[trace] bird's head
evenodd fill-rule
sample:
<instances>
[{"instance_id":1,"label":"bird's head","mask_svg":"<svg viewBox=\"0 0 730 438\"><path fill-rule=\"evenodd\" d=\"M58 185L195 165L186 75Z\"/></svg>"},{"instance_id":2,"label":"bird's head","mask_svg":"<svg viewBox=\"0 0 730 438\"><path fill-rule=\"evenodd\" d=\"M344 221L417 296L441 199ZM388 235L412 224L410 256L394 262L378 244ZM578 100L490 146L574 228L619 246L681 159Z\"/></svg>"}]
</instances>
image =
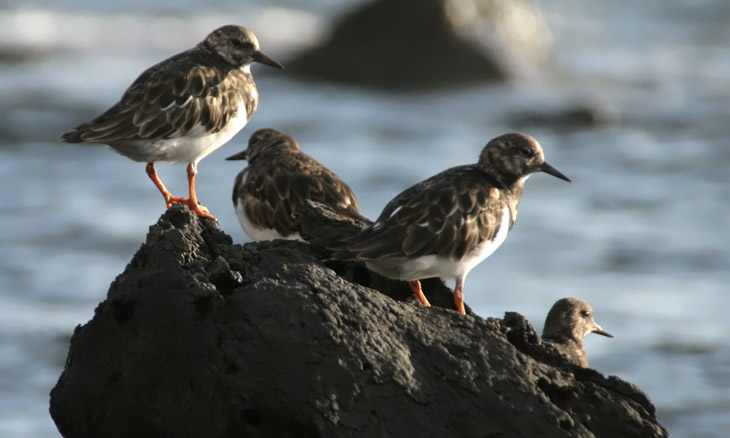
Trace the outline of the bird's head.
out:
<instances>
[{"instance_id":1,"label":"bird's head","mask_svg":"<svg viewBox=\"0 0 730 438\"><path fill-rule=\"evenodd\" d=\"M550 310L546 319L543 336L558 338L562 338L566 337L581 342L584 337L590 333L594 333L609 337L614 337L595 322L592 309L588 303L581 299L575 298L564 298L557 301Z\"/></svg>"},{"instance_id":2,"label":"bird's head","mask_svg":"<svg viewBox=\"0 0 730 438\"><path fill-rule=\"evenodd\" d=\"M218 28L209 34L201 44L208 50L216 54L222 58L228 63L236 68L240 68L248 66L255 62L262 63L276 68L283 69L281 64L261 52L258 40L252 31L244 27L235 25L228 25Z\"/></svg>"},{"instance_id":3,"label":"bird's head","mask_svg":"<svg viewBox=\"0 0 730 438\"><path fill-rule=\"evenodd\" d=\"M571 180L545 161L543 151L538 141L529 135L520 133L508 133L495 138L489 141L480 154L479 165L485 169L493 169L497 178L507 185L511 185L520 180L524 181L531 174L537 172L544 172L569 182Z\"/></svg>"},{"instance_id":4,"label":"bird's head","mask_svg":"<svg viewBox=\"0 0 730 438\"><path fill-rule=\"evenodd\" d=\"M261 156L267 156L264 154L278 154L287 151L299 150L299 146L293 137L281 131L271 128L264 128L258 130L252 134L249 140L247 149L232 156L226 158L226 160L246 160L250 163L254 160Z\"/></svg>"}]
</instances>

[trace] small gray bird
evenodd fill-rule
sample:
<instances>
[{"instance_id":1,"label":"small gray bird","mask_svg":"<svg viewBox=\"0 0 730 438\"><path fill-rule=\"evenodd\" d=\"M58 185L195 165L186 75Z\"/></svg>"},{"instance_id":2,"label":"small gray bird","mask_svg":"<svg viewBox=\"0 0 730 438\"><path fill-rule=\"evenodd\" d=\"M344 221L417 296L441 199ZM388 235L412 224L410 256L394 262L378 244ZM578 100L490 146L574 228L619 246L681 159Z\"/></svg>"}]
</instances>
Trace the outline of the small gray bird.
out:
<instances>
[{"instance_id":1,"label":"small gray bird","mask_svg":"<svg viewBox=\"0 0 730 438\"><path fill-rule=\"evenodd\" d=\"M330 170L302 151L294 138L283 132L270 128L257 130L251 137L246 150L227 158L227 160L248 160L248 165L235 178L232 198L238 219L245 233L254 241L278 239L302 239L293 227L295 214L305 201L310 200L327 205L346 217L366 221L359 213L357 200L349 186Z\"/></svg>"},{"instance_id":2,"label":"small gray bird","mask_svg":"<svg viewBox=\"0 0 730 438\"><path fill-rule=\"evenodd\" d=\"M429 304L421 289L420 280L433 277L455 278L456 284L453 293L456 309L464 315L463 286L467 273L496 250L504 241L516 220L524 182L533 172L544 172L566 181L571 181L544 160L543 152L537 140L526 134L510 133L492 139L482 150L477 163L450 168L405 190L388 203L375 223L343 243L340 248L335 248L334 257L346 260L362 260L372 270L388 278L408 281L412 291L425 306Z\"/></svg>"},{"instance_id":3,"label":"small gray bird","mask_svg":"<svg viewBox=\"0 0 730 438\"><path fill-rule=\"evenodd\" d=\"M195 192L195 178L198 162L228 141L245 126L258 105L258 94L250 69L251 63L258 62L277 68L283 68L280 64L262 53L256 36L249 29L235 25L226 25L215 30L193 48L173 56L147 69L127 89L118 103L96 118L78 126L61 136L68 143L96 143L108 145L117 152L135 161L146 162L146 172L164 197L168 208L177 202L184 202L199 216L215 220L206 207L199 205ZM189 198L174 197L160 180L154 166L155 162L188 162Z\"/></svg>"},{"instance_id":4,"label":"small gray bird","mask_svg":"<svg viewBox=\"0 0 730 438\"><path fill-rule=\"evenodd\" d=\"M580 298L564 298L557 301L552 307L547 316L542 336L543 340L553 345L572 362L582 367L588 367L588 361L583 342L583 338L590 333L594 333L613 338L611 334L602 329L594 320L593 311L589 304Z\"/></svg>"}]
</instances>

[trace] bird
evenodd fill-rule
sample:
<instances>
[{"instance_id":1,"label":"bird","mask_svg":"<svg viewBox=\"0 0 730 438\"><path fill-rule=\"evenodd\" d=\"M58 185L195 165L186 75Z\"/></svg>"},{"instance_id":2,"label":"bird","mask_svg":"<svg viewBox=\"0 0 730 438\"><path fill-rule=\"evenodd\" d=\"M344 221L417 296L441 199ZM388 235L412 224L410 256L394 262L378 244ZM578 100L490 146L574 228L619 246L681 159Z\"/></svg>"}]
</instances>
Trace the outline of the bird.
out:
<instances>
[{"instance_id":1,"label":"bird","mask_svg":"<svg viewBox=\"0 0 730 438\"><path fill-rule=\"evenodd\" d=\"M258 105L259 96L250 69L255 62L282 69L282 65L261 52L258 40L251 30L237 25L225 25L214 30L195 46L158 63L144 71L126 90L119 101L106 111L89 122L83 123L62 135L62 139L69 143L95 143L108 145L115 151L135 161L146 163L146 172L163 196L168 209L176 202L184 202L198 216L216 220L207 209L198 203L195 191L195 178L199 161L227 142L245 126ZM189 198L174 197L158 177L155 162L187 162Z\"/></svg>"},{"instance_id":2,"label":"bird","mask_svg":"<svg viewBox=\"0 0 730 438\"><path fill-rule=\"evenodd\" d=\"M516 220L524 182L534 172L544 172L569 182L571 180L545 161L542 148L536 139L524 133L506 133L490 140L480 153L477 163L453 167L416 184L400 193L386 205L374 223L333 249L333 258L363 261L369 269L391 279L407 281L412 291L424 306L430 305L421 288L420 279L435 277L456 279L453 297L458 313L465 314L463 291L465 279L470 270L494 252L504 241Z\"/></svg>"},{"instance_id":3,"label":"bird","mask_svg":"<svg viewBox=\"0 0 730 438\"><path fill-rule=\"evenodd\" d=\"M293 227L294 218L298 209L308 200L315 201L329 206L345 216L354 219L368 221L359 213L357 199L349 186L330 170L302 151L298 143L291 135L273 128L262 128L251 134L247 149L225 159L229 160L248 160L248 165L235 177L232 198L237 217L245 233L254 241L279 239L302 240L301 236Z\"/></svg>"},{"instance_id":4,"label":"bird","mask_svg":"<svg viewBox=\"0 0 730 438\"><path fill-rule=\"evenodd\" d=\"M604 330L595 322L592 309L586 301L578 298L564 298L557 301L550 310L546 318L542 336L543 340L553 345L573 363L584 368L588 367L588 361L583 342L583 338L590 333L594 333L608 337L613 338L613 335Z\"/></svg>"}]
</instances>

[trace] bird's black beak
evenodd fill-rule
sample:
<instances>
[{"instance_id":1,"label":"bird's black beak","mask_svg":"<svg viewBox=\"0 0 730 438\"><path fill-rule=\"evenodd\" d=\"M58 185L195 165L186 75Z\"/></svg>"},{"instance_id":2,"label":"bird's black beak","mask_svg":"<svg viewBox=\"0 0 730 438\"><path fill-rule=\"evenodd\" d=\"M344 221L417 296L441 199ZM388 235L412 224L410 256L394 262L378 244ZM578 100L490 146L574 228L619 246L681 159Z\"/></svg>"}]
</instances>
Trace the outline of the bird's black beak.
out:
<instances>
[{"instance_id":1,"label":"bird's black beak","mask_svg":"<svg viewBox=\"0 0 730 438\"><path fill-rule=\"evenodd\" d=\"M252 58L257 62L268 65L275 68L284 69L283 65L282 65L276 61L264 54L260 51L256 51L253 55Z\"/></svg>"},{"instance_id":2,"label":"bird's black beak","mask_svg":"<svg viewBox=\"0 0 730 438\"><path fill-rule=\"evenodd\" d=\"M614 336L608 332L604 330L597 324L595 324L592 331L590 332L597 334L608 337L613 338Z\"/></svg>"},{"instance_id":3,"label":"bird's black beak","mask_svg":"<svg viewBox=\"0 0 730 438\"><path fill-rule=\"evenodd\" d=\"M539 167L541 171L547 173L560 179L564 180L568 182L571 182L571 180L563 174L548 163L545 161Z\"/></svg>"},{"instance_id":4,"label":"bird's black beak","mask_svg":"<svg viewBox=\"0 0 730 438\"><path fill-rule=\"evenodd\" d=\"M247 150L243 150L243 151L228 157L227 156L226 160L234 161L232 160L247 160Z\"/></svg>"}]
</instances>

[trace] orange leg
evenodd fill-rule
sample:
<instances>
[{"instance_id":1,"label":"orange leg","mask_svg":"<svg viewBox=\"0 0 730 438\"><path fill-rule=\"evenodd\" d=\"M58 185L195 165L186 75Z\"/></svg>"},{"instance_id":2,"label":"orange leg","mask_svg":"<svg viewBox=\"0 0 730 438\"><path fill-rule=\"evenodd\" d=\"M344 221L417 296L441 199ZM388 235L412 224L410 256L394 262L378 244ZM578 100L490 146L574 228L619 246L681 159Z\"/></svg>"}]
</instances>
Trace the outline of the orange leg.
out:
<instances>
[{"instance_id":1,"label":"orange leg","mask_svg":"<svg viewBox=\"0 0 730 438\"><path fill-rule=\"evenodd\" d=\"M198 203L195 191L195 176L197 172L197 167L196 163L189 163L187 169L189 185L189 198L187 201L189 208L194 212L200 217L204 217L216 221L217 219L209 213L208 209Z\"/></svg>"},{"instance_id":2,"label":"orange leg","mask_svg":"<svg viewBox=\"0 0 730 438\"><path fill-rule=\"evenodd\" d=\"M411 281L410 280L409 285L413 293L414 293L424 306L430 306L430 304L425 296L422 291L420 281L418 280L414 280L416 281Z\"/></svg>"},{"instance_id":3,"label":"orange leg","mask_svg":"<svg viewBox=\"0 0 730 438\"><path fill-rule=\"evenodd\" d=\"M186 198L174 197L167 189L159 178L158 176L153 162L151 162L146 164L146 171L148 175L153 182L164 197L166 202L167 208L170 208L174 203L178 202L182 202L187 203L188 199Z\"/></svg>"},{"instance_id":4,"label":"orange leg","mask_svg":"<svg viewBox=\"0 0 730 438\"><path fill-rule=\"evenodd\" d=\"M453 291L453 295L455 303L457 309L461 314L465 314L464 302L463 293L463 283L458 283Z\"/></svg>"}]
</instances>

